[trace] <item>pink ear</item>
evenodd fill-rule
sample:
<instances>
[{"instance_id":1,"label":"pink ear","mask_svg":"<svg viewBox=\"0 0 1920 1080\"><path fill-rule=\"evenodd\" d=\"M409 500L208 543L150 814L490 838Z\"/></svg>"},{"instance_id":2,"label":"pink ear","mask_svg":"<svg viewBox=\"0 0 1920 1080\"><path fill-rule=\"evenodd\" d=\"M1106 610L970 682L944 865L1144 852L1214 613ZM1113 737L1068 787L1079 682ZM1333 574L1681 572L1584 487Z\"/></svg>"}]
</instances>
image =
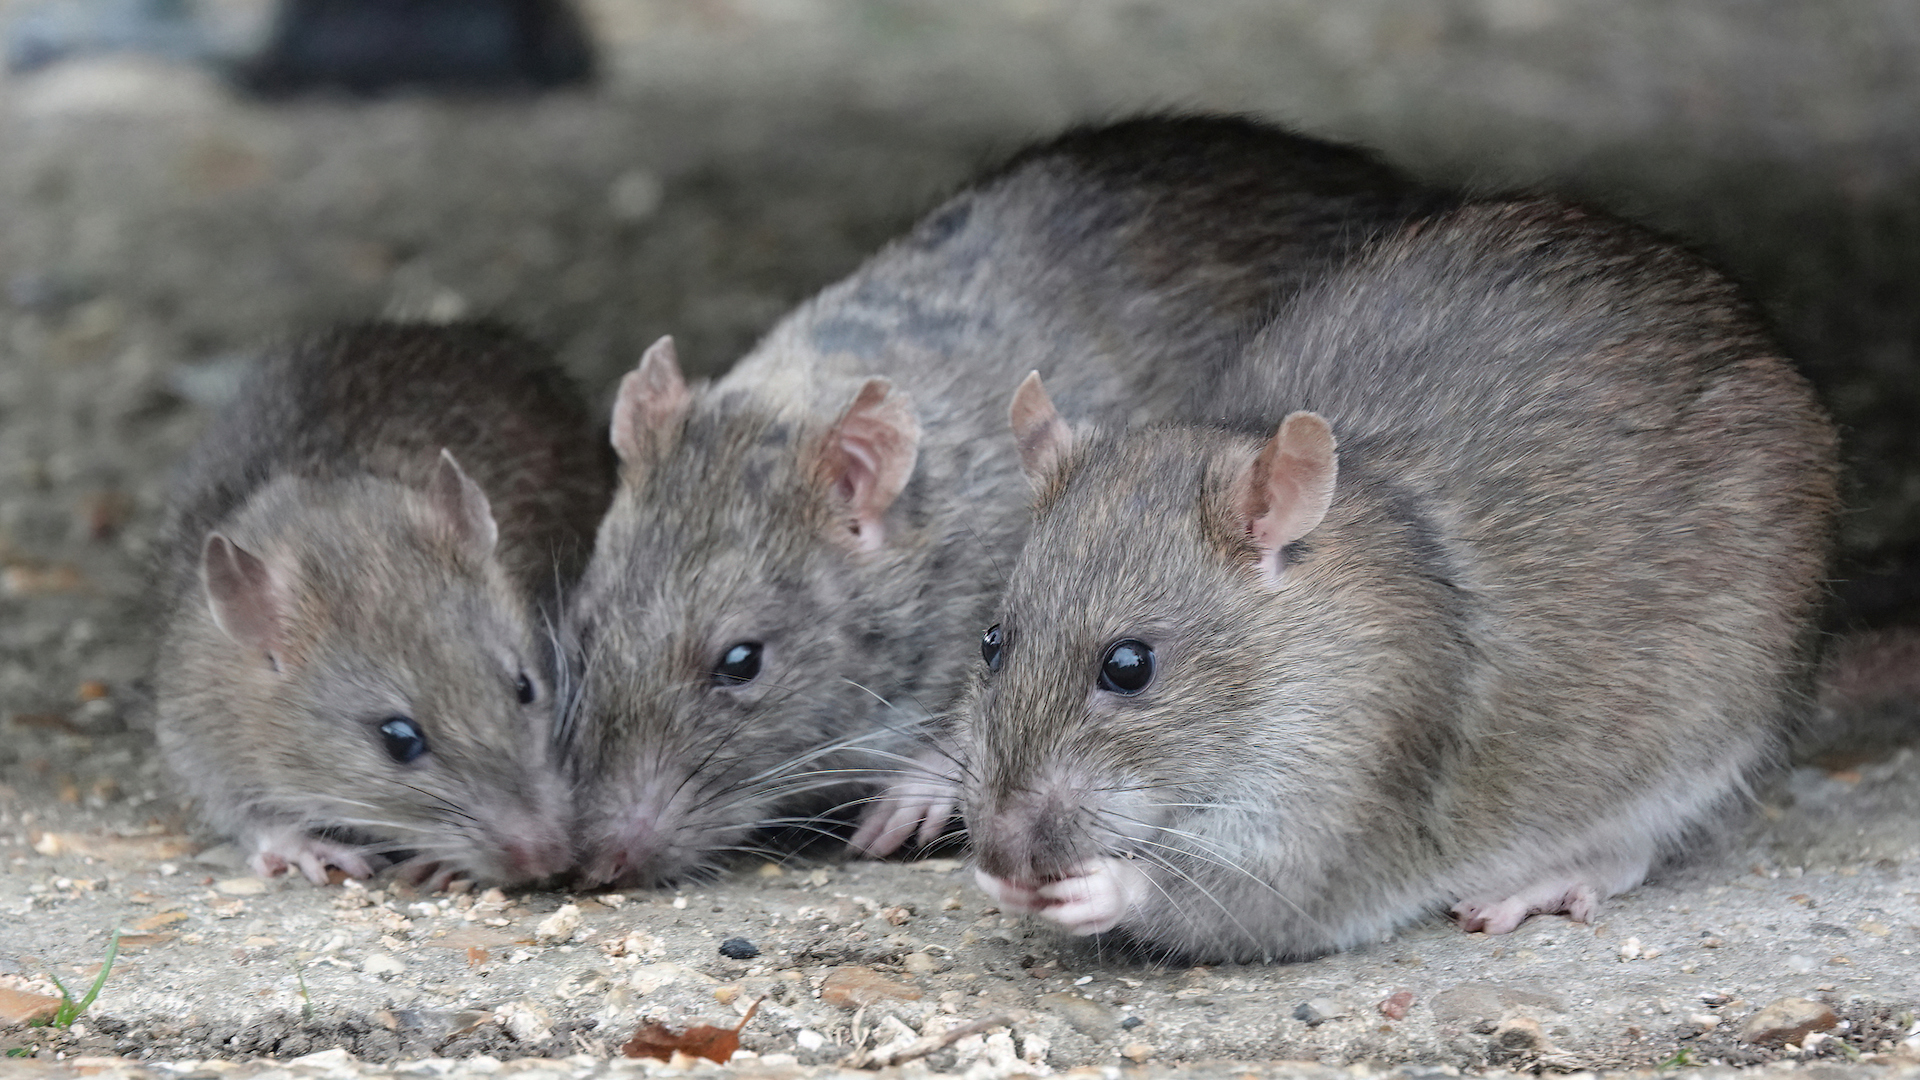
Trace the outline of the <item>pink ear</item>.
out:
<instances>
[{"instance_id":1,"label":"pink ear","mask_svg":"<svg viewBox=\"0 0 1920 1080\"><path fill-rule=\"evenodd\" d=\"M1025 475L1036 489L1042 488L1052 477L1072 451L1073 439L1071 429L1059 416L1045 389L1038 371L1032 371L1018 386L1010 407L1010 421Z\"/></svg>"},{"instance_id":2,"label":"pink ear","mask_svg":"<svg viewBox=\"0 0 1920 1080\"><path fill-rule=\"evenodd\" d=\"M208 535L203 547L202 572L210 612L217 626L237 644L259 651L275 670L281 670L287 600L266 563L217 532Z\"/></svg>"},{"instance_id":3,"label":"pink ear","mask_svg":"<svg viewBox=\"0 0 1920 1080\"><path fill-rule=\"evenodd\" d=\"M914 469L921 430L910 400L882 377L866 381L853 403L828 432L820 452L820 468L828 484L831 496L847 516L836 526L834 539L855 552L876 551L884 542L883 517L906 484Z\"/></svg>"},{"instance_id":4,"label":"pink ear","mask_svg":"<svg viewBox=\"0 0 1920 1080\"><path fill-rule=\"evenodd\" d=\"M1279 586L1285 568L1282 548L1312 532L1321 523L1331 503L1337 475L1336 443L1327 421L1310 411L1290 414L1252 462L1239 485L1239 509L1243 525L1260 553L1260 575L1268 585Z\"/></svg>"},{"instance_id":5,"label":"pink ear","mask_svg":"<svg viewBox=\"0 0 1920 1080\"><path fill-rule=\"evenodd\" d=\"M498 530L486 494L461 468L449 450L443 448L429 485L429 495L436 509L451 527L455 540L477 557L484 557L492 551L498 539Z\"/></svg>"},{"instance_id":6,"label":"pink ear","mask_svg":"<svg viewBox=\"0 0 1920 1080\"><path fill-rule=\"evenodd\" d=\"M638 366L622 380L615 403L611 428L611 441L622 462L631 465L643 459L658 433L665 431L684 417L691 404L691 396L677 361L677 352L670 336L663 336L646 350Z\"/></svg>"}]
</instances>

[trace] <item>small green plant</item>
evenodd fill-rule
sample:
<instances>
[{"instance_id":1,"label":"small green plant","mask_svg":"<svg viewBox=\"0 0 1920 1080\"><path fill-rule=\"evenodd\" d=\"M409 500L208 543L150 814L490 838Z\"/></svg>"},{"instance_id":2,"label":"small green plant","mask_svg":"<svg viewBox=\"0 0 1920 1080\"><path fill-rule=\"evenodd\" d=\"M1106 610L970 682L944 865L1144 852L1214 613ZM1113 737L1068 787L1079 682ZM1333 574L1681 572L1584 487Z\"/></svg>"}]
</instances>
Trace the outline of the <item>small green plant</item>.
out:
<instances>
[{"instance_id":1,"label":"small green plant","mask_svg":"<svg viewBox=\"0 0 1920 1080\"><path fill-rule=\"evenodd\" d=\"M1698 1067L1700 1063L1694 1054L1694 1049L1690 1047L1680 1047L1673 1055L1657 1064L1656 1069L1663 1070L1692 1067Z\"/></svg>"},{"instance_id":2,"label":"small green plant","mask_svg":"<svg viewBox=\"0 0 1920 1080\"><path fill-rule=\"evenodd\" d=\"M36 1026L46 1026L64 1029L71 1026L95 1001L108 977L116 959L122 931L117 930L111 935L106 956L92 985L84 997L76 1001L71 993L58 977L49 971L48 975L60 992L62 1001L52 1017L41 1022Z\"/></svg>"},{"instance_id":3,"label":"small green plant","mask_svg":"<svg viewBox=\"0 0 1920 1080\"><path fill-rule=\"evenodd\" d=\"M303 972L296 963L294 969L302 1003L302 1021L311 1021L314 1017L314 1010Z\"/></svg>"},{"instance_id":4,"label":"small green plant","mask_svg":"<svg viewBox=\"0 0 1920 1080\"><path fill-rule=\"evenodd\" d=\"M31 1050L26 1047L17 1047L8 1049L4 1055L9 1058L24 1058L30 1056Z\"/></svg>"}]
</instances>

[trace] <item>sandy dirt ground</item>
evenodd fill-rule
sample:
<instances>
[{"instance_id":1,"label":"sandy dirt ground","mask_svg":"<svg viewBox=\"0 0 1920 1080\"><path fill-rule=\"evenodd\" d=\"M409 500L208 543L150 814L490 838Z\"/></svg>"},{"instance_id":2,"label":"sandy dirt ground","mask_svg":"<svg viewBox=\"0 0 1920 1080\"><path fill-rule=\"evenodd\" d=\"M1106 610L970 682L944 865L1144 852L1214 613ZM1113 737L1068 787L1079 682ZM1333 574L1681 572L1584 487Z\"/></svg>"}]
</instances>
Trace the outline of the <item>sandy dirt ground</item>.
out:
<instances>
[{"instance_id":1,"label":"sandy dirt ground","mask_svg":"<svg viewBox=\"0 0 1920 1080\"><path fill-rule=\"evenodd\" d=\"M1920 537L1920 11L1907 0L1847 4L1497 0L1297 2L596 0L602 77L594 89L515 101L245 102L203 70L114 57L0 78L0 1017L24 998L90 983L117 929L127 933L97 1002L70 1029L0 1027L0 1068L150 1070L152 1075L256 1075L214 1059L303 1058L287 1075L464 1069L599 1075L640 1024L730 1024L759 1001L741 1036L751 1070L783 1075L838 1063L879 1064L962 1023L979 1028L900 1067L993 1077L1087 1068L1173 1076L1179 1063L1240 1061L1252 1074L1357 1075L1352 1071L1649 1069L1793 1062L1798 1070L1912 1071L1920 1058L1920 771L1905 711L1840 750L1811 747L1719 847L1612 902L1594 926L1538 917L1504 938L1465 934L1438 920L1311 964L1185 968L1143 965L993 911L953 851L896 863L844 862L830 852L763 861L675 892L417 895L390 881L327 888L252 878L233 849L195 831L158 763L141 716L153 627L141 595L167 474L249 359L274 339L346 317L496 315L549 342L599 403L652 337L671 331L691 368L720 371L782 312L840 274L985 161L1068 123L1169 107L1251 111L1319 135L1363 141L1426 177L1483 188L1534 187L1578 196L1679 233L1748 282L1843 425L1853 481L1839 595L1871 621L1911 605L1900 558ZM730 960L720 945L737 937L759 954ZM1785 998L1800 1020L1761 1014Z\"/></svg>"}]
</instances>

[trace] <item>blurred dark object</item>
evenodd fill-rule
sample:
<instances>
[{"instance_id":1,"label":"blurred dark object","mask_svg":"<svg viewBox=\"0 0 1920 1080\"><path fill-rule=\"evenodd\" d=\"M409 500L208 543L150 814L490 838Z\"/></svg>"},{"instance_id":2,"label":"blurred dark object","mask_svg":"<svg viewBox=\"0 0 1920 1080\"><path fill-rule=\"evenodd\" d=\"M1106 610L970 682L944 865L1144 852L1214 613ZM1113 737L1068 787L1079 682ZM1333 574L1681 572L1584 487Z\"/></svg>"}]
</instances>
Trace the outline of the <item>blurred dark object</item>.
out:
<instances>
[{"instance_id":1,"label":"blurred dark object","mask_svg":"<svg viewBox=\"0 0 1920 1080\"><path fill-rule=\"evenodd\" d=\"M539 90L587 80L592 73L592 52L586 28L566 0L281 0L269 42L259 55L236 68L235 81L244 88L262 96L284 96L312 90L339 90L370 95L401 89L489 91Z\"/></svg>"},{"instance_id":2,"label":"blurred dark object","mask_svg":"<svg viewBox=\"0 0 1920 1080\"><path fill-rule=\"evenodd\" d=\"M1920 540L1893 545L1856 560L1856 565L1843 567L1839 580L1833 583L1827 623L1830 630L1842 632L1885 628L1898 625L1920 626Z\"/></svg>"},{"instance_id":3,"label":"blurred dark object","mask_svg":"<svg viewBox=\"0 0 1920 1080\"><path fill-rule=\"evenodd\" d=\"M31 71L74 56L112 52L137 52L175 60L198 61L208 56L211 47L189 0L52 0L24 6L6 27L5 47L7 68L19 72Z\"/></svg>"}]
</instances>

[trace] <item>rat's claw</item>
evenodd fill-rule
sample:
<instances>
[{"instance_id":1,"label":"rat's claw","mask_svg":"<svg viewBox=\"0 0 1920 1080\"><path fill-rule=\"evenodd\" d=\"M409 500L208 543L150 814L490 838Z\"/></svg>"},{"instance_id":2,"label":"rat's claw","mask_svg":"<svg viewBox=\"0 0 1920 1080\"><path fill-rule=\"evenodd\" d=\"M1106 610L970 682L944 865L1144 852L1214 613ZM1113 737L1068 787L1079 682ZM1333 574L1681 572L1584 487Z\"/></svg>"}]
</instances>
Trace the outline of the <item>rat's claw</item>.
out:
<instances>
[{"instance_id":1,"label":"rat's claw","mask_svg":"<svg viewBox=\"0 0 1920 1080\"><path fill-rule=\"evenodd\" d=\"M1040 915L1076 935L1099 934L1118 925L1148 890L1146 875L1132 860L1104 857L1081 864L1069 875L1035 890L1045 905L1039 911Z\"/></svg>"},{"instance_id":2,"label":"rat's claw","mask_svg":"<svg viewBox=\"0 0 1920 1080\"><path fill-rule=\"evenodd\" d=\"M358 848L316 837L297 828L287 827L260 833L255 840L255 851L249 859L250 868L259 876L273 879L296 866L308 880L317 885L330 884L329 868L335 868L353 878L364 879L372 876L374 868Z\"/></svg>"},{"instance_id":3,"label":"rat's claw","mask_svg":"<svg viewBox=\"0 0 1920 1080\"><path fill-rule=\"evenodd\" d=\"M1592 882L1576 879L1560 879L1540 882L1503 897L1460 901L1449 912L1464 931L1497 934L1510 933L1531 915L1566 913L1574 922L1589 923L1599 907L1601 892Z\"/></svg>"},{"instance_id":4,"label":"rat's claw","mask_svg":"<svg viewBox=\"0 0 1920 1080\"><path fill-rule=\"evenodd\" d=\"M1045 903L1034 888L1017 882L992 876L983 870L976 868L975 873L976 882L995 902L1005 914L1025 914L1039 910Z\"/></svg>"},{"instance_id":5,"label":"rat's claw","mask_svg":"<svg viewBox=\"0 0 1920 1080\"><path fill-rule=\"evenodd\" d=\"M953 774L950 756L927 753L918 758L918 769L895 775L862 815L859 827L849 842L850 848L873 857L883 857L897 850L917 834L917 843L925 845L938 838L955 814L957 777Z\"/></svg>"}]
</instances>

